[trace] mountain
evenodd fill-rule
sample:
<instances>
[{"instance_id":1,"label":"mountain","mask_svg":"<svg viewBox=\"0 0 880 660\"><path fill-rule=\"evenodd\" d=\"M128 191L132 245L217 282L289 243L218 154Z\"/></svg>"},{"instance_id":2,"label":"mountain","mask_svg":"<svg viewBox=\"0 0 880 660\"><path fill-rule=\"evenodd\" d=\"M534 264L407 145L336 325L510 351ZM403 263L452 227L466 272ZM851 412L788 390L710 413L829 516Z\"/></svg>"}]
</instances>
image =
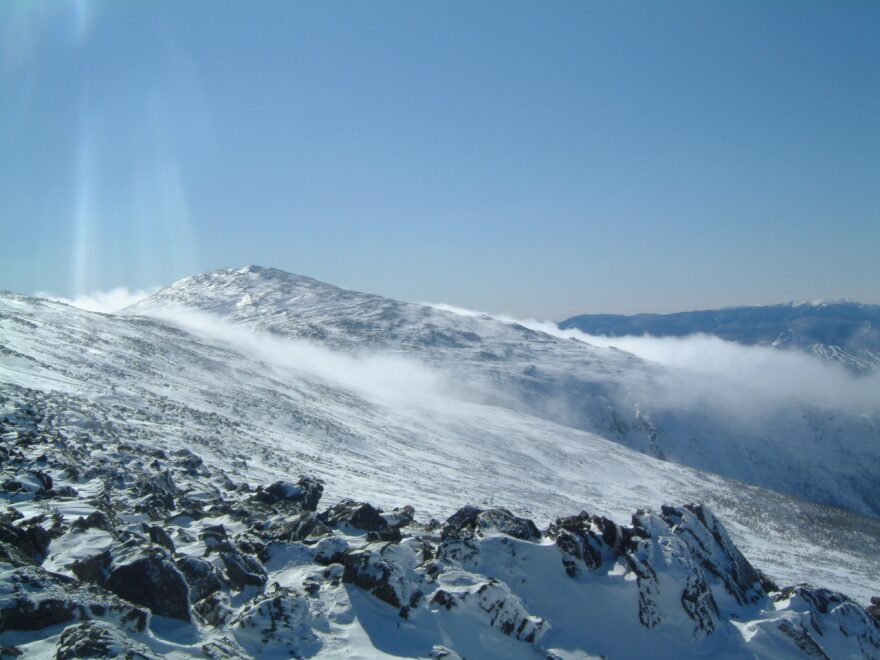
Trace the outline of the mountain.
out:
<instances>
[{"instance_id":1,"label":"mountain","mask_svg":"<svg viewBox=\"0 0 880 660\"><path fill-rule=\"evenodd\" d=\"M878 624L864 607L878 591L880 520L856 512L871 505L871 437L847 432L862 417L839 414L839 436L822 426L826 411L791 401L764 420L774 424L752 437L730 417L678 405L683 396L704 397L710 384L621 352L561 339L486 317L471 317L344 290L280 271L253 267L218 271L178 282L118 316L92 313L44 300L0 293L0 494L7 508L0 519L0 646L12 644L34 657L75 657L89 649L182 657L398 656L469 657L611 657L695 655L785 657L797 654L880 657ZM656 457L684 446L681 433L689 427L688 439L721 438L730 445L692 456L745 456L774 464L778 481L766 488ZM811 413L818 435L801 438L803 457L789 467L786 447L760 447ZM784 489L849 503L848 511L780 492ZM782 482L805 466L799 481Z\"/></svg>"},{"instance_id":2,"label":"mountain","mask_svg":"<svg viewBox=\"0 0 880 660\"><path fill-rule=\"evenodd\" d=\"M347 354L399 356L427 365L461 399L480 402L593 433L649 455L717 473L787 494L880 517L880 497L875 476L880 470L880 403L867 409L842 410L793 399L770 400L765 392L695 373L664 367L624 352L563 339L484 316L462 314L343 289L275 269L252 267L216 271L182 280L124 311L129 315L158 315L175 320L174 310L195 310L235 324L281 337L310 340Z\"/></svg>"},{"instance_id":3,"label":"mountain","mask_svg":"<svg viewBox=\"0 0 880 660\"><path fill-rule=\"evenodd\" d=\"M761 345L806 351L828 360L836 361L857 372L880 369L880 306L844 301L791 302L779 305L728 308L667 314L638 314L629 316L601 314L578 315L562 321L559 325L562 329L575 328L592 335L608 336L647 335L659 337L679 337L701 333L748 345Z\"/></svg>"}]
</instances>

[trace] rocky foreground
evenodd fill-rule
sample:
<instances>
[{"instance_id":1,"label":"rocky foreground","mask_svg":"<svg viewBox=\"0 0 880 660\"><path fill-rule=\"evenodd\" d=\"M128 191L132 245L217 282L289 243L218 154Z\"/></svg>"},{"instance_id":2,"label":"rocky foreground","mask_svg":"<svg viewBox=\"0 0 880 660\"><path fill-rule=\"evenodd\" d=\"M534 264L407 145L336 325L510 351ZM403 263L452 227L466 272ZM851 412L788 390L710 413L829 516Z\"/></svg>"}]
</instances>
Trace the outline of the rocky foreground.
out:
<instances>
[{"instance_id":1,"label":"rocky foreground","mask_svg":"<svg viewBox=\"0 0 880 660\"><path fill-rule=\"evenodd\" d=\"M842 594L802 584L782 588L750 565L709 510L697 504L636 511L628 527L585 512L558 519L545 530L507 510L466 506L444 522L419 520L411 506L385 512L353 499L322 506L322 482L304 475L262 486L237 480L234 469L211 467L190 450L128 442L118 429L95 429L74 438L57 428L51 412L7 401L0 422L1 495L5 508L0 519L0 644L3 656L152 658L165 656L213 658L342 656L491 657L681 657L690 655L740 657L880 658L880 600L866 610Z\"/></svg>"}]
</instances>

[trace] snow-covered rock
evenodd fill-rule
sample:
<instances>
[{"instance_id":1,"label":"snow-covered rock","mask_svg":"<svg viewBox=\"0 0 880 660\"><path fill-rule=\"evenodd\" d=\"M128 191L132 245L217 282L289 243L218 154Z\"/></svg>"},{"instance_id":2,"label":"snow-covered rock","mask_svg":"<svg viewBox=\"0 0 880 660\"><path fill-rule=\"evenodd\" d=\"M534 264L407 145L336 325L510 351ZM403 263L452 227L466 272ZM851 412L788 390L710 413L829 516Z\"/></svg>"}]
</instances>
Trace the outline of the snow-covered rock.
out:
<instances>
[{"instance_id":1,"label":"snow-covered rock","mask_svg":"<svg viewBox=\"0 0 880 660\"><path fill-rule=\"evenodd\" d=\"M803 585L781 588L753 567L709 508L698 504L637 511L628 525L585 513L557 519L543 530L531 520L504 509L465 505L443 522L422 519L410 505L386 512L365 502L341 500L318 514L294 500L305 489L237 481L211 460L195 468L172 459L132 460L131 455L158 457L159 448L108 429L93 452L78 454L79 439L60 430L31 404L11 411L7 405L3 448L18 458L0 467L0 477L39 461L56 483L71 485L80 495L8 501L2 524L4 554L0 558L0 646L12 646L27 657L248 657L375 656L525 658L730 656L880 657L880 626L868 611L838 592ZM165 493L172 498L143 511L143 501ZM66 466L71 451L80 458L72 475ZM371 536L388 528L397 531L391 540ZM301 477L299 484L317 484L316 478ZM79 524L90 516L100 524ZM261 494L275 491L269 504Z\"/></svg>"}]
</instances>

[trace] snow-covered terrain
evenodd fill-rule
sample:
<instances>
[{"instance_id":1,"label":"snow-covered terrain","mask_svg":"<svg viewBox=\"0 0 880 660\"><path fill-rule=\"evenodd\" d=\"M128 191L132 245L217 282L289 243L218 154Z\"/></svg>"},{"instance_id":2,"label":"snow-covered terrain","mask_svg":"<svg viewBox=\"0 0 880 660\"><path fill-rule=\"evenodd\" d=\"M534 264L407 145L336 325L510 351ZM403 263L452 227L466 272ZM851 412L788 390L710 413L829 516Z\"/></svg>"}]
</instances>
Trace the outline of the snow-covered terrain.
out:
<instances>
[{"instance_id":1,"label":"snow-covered terrain","mask_svg":"<svg viewBox=\"0 0 880 660\"><path fill-rule=\"evenodd\" d=\"M628 316L604 314L588 314L575 316L559 323L561 329L576 328L588 334L616 337L648 335L658 337L681 337L696 334L707 334L747 345L758 345L805 351L827 360L841 364L856 372L880 371L880 305L863 304L848 300L817 300L806 302L791 302L779 305L729 308L668 314L639 314Z\"/></svg>"},{"instance_id":2,"label":"snow-covered terrain","mask_svg":"<svg viewBox=\"0 0 880 660\"><path fill-rule=\"evenodd\" d=\"M365 358L399 356L429 366L458 396L590 432L648 454L818 502L880 517L880 401L867 400L852 408L833 407L784 396L769 396L765 391L686 370L667 368L624 352L564 339L485 316L465 316L433 307L402 302L343 289L278 270L252 267L217 271L179 281L129 309L127 313L155 315L241 346L241 336L221 322L195 318L183 310L196 310L246 327L298 339L305 339ZM262 357L268 360L292 350L288 345ZM300 351L295 360L304 361L309 351ZM402 389L419 389L423 384L405 384ZM377 368L387 372L387 362Z\"/></svg>"},{"instance_id":3,"label":"snow-covered terrain","mask_svg":"<svg viewBox=\"0 0 880 660\"><path fill-rule=\"evenodd\" d=\"M731 413L681 404L685 395L703 396L706 385L626 353L554 338L516 325L355 293L278 271L251 268L221 271L182 281L118 316L89 313L62 304L9 294L0 294L0 414L5 502L0 642L43 656L94 641L149 653L223 657L325 653L329 656L460 654L467 657L634 656L648 648L658 657L816 654L880 657L877 624L862 609L878 589L880 529L877 512L877 417L843 413L830 425L823 411L798 401L772 413L775 426L752 431ZM768 477L771 490L656 457L693 449L692 464L722 472L721 458L730 455L732 477ZM805 581L846 593L857 602L827 591L782 588ZM39 629L22 627L22 611L46 614ZM329 508L345 498L370 502L390 514L351 504ZM124 585L142 573L153 581L133 591ZM849 511L803 498L846 505Z\"/></svg>"}]
</instances>

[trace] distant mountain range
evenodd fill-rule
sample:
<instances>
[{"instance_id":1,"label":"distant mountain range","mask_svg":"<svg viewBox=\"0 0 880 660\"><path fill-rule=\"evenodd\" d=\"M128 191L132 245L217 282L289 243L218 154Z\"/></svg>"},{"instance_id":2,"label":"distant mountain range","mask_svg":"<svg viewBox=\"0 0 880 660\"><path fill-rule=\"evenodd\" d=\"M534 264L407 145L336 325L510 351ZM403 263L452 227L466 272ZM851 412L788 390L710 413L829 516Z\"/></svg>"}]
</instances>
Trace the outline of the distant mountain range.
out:
<instances>
[{"instance_id":1,"label":"distant mountain range","mask_svg":"<svg viewBox=\"0 0 880 660\"><path fill-rule=\"evenodd\" d=\"M797 302L765 306L738 307L667 314L639 314L633 315L587 314L574 316L561 322L559 326L564 329L578 329L588 334L605 336L648 335L659 337L679 337L701 333L748 345L762 345L807 351L826 359L836 361L855 371L880 370L880 305L862 304L846 300Z\"/></svg>"}]
</instances>

